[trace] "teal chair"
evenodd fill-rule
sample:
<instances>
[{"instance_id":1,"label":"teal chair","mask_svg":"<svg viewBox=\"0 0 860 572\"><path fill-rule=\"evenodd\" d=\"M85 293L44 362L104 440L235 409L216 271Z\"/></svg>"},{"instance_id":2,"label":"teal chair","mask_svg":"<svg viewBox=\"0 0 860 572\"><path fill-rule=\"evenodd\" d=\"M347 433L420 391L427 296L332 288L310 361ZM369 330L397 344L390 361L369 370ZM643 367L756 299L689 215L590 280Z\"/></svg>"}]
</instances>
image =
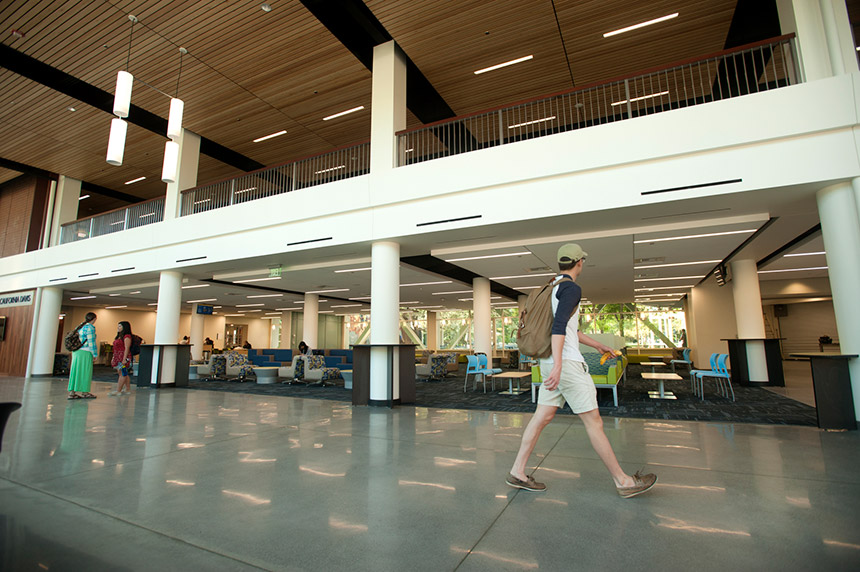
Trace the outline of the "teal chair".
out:
<instances>
[{"instance_id":1,"label":"teal chair","mask_svg":"<svg viewBox=\"0 0 860 572\"><path fill-rule=\"evenodd\" d=\"M492 375L492 371L480 367L478 355L466 355L467 360L466 373L464 381L464 392L466 391L469 375L473 375L473 389L476 389L477 383L477 376L480 375L482 379L484 392L486 394L486 385L487 377ZM494 391L494 382L491 376L491 387Z\"/></svg>"},{"instance_id":2,"label":"teal chair","mask_svg":"<svg viewBox=\"0 0 860 572\"><path fill-rule=\"evenodd\" d=\"M693 365L690 357L691 353L691 349L687 348L683 350L682 359L672 360L670 362L672 369L673 374L675 371L676 364L684 364L692 370Z\"/></svg>"},{"instance_id":3,"label":"teal chair","mask_svg":"<svg viewBox=\"0 0 860 572\"><path fill-rule=\"evenodd\" d=\"M716 369L718 353L712 353L709 359L711 368L710 370L690 370L691 382L691 388L694 394L694 395L699 395L703 400L704 396L699 394L699 377L704 374L716 373L717 369Z\"/></svg>"}]
</instances>

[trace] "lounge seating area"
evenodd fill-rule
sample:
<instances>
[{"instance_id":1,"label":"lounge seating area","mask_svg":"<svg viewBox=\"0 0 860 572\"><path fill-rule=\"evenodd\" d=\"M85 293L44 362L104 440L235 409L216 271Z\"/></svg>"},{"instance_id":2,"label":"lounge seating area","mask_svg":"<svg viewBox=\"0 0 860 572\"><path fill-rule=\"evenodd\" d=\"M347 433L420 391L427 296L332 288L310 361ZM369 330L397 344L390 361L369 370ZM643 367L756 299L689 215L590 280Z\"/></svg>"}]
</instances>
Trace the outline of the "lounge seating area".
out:
<instances>
[{"instance_id":1,"label":"lounge seating area","mask_svg":"<svg viewBox=\"0 0 860 572\"><path fill-rule=\"evenodd\" d=\"M308 383L325 386L332 385L332 380L343 379L342 371L352 371L353 351L346 349L314 350L314 356L294 355L293 349L250 349L246 351L231 350L218 354L210 354L205 362L197 365L197 374L203 381L253 381L257 377L254 373L255 368L278 368L277 377L284 383Z\"/></svg>"}]
</instances>

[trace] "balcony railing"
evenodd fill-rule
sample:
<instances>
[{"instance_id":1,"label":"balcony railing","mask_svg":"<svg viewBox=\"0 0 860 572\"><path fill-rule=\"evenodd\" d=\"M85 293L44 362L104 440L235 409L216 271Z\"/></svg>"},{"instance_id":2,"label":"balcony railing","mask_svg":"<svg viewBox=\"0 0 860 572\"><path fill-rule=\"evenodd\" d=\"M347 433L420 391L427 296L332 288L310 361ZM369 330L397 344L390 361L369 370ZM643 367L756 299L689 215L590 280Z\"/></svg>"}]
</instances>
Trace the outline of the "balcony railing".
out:
<instances>
[{"instance_id":1,"label":"balcony railing","mask_svg":"<svg viewBox=\"0 0 860 572\"><path fill-rule=\"evenodd\" d=\"M770 90L799 83L800 79L792 34L723 51L707 56L641 72L636 75L582 87L549 96L483 112L430 124L398 133L398 166L406 165L544 136Z\"/></svg>"},{"instance_id":2,"label":"balcony railing","mask_svg":"<svg viewBox=\"0 0 860 572\"><path fill-rule=\"evenodd\" d=\"M266 168L233 178L183 191L181 197L181 217L233 205L366 174L369 172L370 145L368 141L359 144L277 166Z\"/></svg>"},{"instance_id":3,"label":"balcony railing","mask_svg":"<svg viewBox=\"0 0 860 572\"><path fill-rule=\"evenodd\" d=\"M60 244L64 244L104 235L128 229L139 227L162 221L164 209L164 196L154 199L117 209L65 224L61 226Z\"/></svg>"}]
</instances>

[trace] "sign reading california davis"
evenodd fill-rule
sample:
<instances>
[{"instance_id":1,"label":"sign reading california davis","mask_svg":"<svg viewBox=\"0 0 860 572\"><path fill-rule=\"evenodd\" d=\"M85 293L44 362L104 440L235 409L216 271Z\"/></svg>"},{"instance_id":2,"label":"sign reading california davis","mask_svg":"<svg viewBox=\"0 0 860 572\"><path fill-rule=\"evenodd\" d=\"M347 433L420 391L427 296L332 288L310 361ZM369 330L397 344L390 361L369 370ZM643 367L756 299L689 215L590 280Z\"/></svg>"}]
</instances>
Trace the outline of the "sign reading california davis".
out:
<instances>
[{"instance_id":1,"label":"sign reading california davis","mask_svg":"<svg viewBox=\"0 0 860 572\"><path fill-rule=\"evenodd\" d=\"M0 308L3 308L19 306L28 306L33 304L34 298L34 291L23 292L4 294L0 294Z\"/></svg>"}]
</instances>

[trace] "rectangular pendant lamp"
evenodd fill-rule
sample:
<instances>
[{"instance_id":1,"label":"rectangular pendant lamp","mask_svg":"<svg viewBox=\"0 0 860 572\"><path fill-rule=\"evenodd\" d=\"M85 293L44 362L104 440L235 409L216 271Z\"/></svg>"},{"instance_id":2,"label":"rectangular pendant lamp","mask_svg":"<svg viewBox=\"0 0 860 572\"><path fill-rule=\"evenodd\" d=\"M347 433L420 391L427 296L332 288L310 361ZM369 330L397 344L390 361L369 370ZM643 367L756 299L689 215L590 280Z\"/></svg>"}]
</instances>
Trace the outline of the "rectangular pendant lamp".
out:
<instances>
[{"instance_id":1,"label":"rectangular pendant lamp","mask_svg":"<svg viewBox=\"0 0 860 572\"><path fill-rule=\"evenodd\" d=\"M181 134L184 107L184 103L181 99L175 98L171 98L169 115L167 132L167 136L174 141L178 140Z\"/></svg>"},{"instance_id":2,"label":"rectangular pendant lamp","mask_svg":"<svg viewBox=\"0 0 860 572\"><path fill-rule=\"evenodd\" d=\"M116 166L122 166L124 151L127 129L127 124L123 119L117 118L113 118L111 122L111 126L106 160L110 164Z\"/></svg>"},{"instance_id":3,"label":"rectangular pendant lamp","mask_svg":"<svg viewBox=\"0 0 860 572\"><path fill-rule=\"evenodd\" d=\"M125 71L118 71L113 112L117 117L124 118L128 117L129 112L133 81L133 75Z\"/></svg>"},{"instance_id":4,"label":"rectangular pendant lamp","mask_svg":"<svg viewBox=\"0 0 860 572\"><path fill-rule=\"evenodd\" d=\"M172 140L166 142L165 149L162 176L162 181L166 183L176 183L179 155L179 144Z\"/></svg>"}]
</instances>

